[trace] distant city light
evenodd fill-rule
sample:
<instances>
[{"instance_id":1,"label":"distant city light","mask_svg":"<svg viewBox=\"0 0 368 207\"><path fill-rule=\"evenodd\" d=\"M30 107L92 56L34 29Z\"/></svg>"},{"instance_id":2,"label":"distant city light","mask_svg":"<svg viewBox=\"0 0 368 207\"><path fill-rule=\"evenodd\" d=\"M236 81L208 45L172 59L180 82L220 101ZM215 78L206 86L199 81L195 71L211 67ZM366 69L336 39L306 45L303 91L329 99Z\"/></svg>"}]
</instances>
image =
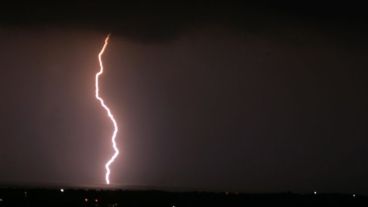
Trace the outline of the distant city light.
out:
<instances>
[{"instance_id":1,"label":"distant city light","mask_svg":"<svg viewBox=\"0 0 368 207\"><path fill-rule=\"evenodd\" d=\"M356 194L351 195L354 197L356 197Z\"/></svg>"},{"instance_id":2,"label":"distant city light","mask_svg":"<svg viewBox=\"0 0 368 207\"><path fill-rule=\"evenodd\" d=\"M98 199L95 199L96 204L98 201Z\"/></svg>"},{"instance_id":3,"label":"distant city light","mask_svg":"<svg viewBox=\"0 0 368 207\"><path fill-rule=\"evenodd\" d=\"M0 198L0 202L3 202L3 200L4 199Z\"/></svg>"},{"instance_id":4,"label":"distant city light","mask_svg":"<svg viewBox=\"0 0 368 207\"><path fill-rule=\"evenodd\" d=\"M315 196L317 193L317 191L312 192L314 193Z\"/></svg>"},{"instance_id":5,"label":"distant city light","mask_svg":"<svg viewBox=\"0 0 368 207\"><path fill-rule=\"evenodd\" d=\"M88 202L88 198L85 198L84 201L87 202Z\"/></svg>"},{"instance_id":6,"label":"distant city light","mask_svg":"<svg viewBox=\"0 0 368 207\"><path fill-rule=\"evenodd\" d=\"M60 192L64 192L64 189L62 188L61 187Z\"/></svg>"}]
</instances>

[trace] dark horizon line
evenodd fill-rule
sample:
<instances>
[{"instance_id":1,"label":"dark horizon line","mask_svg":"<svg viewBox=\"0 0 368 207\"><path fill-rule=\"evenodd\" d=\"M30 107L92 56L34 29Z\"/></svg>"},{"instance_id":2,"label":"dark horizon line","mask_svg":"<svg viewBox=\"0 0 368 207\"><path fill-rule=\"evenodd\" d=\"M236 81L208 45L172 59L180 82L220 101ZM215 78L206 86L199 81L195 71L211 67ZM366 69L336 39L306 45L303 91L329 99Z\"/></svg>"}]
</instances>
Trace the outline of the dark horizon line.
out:
<instances>
[{"instance_id":1,"label":"dark horizon line","mask_svg":"<svg viewBox=\"0 0 368 207\"><path fill-rule=\"evenodd\" d=\"M368 197L368 193L353 192L349 193L345 192L321 191L317 189L309 191L295 191L291 190L269 191L270 190L263 191L259 191L219 189L204 188L194 187L182 187L164 186L142 185L125 185L111 184L110 185L104 184L81 184L83 185L65 184L50 183L35 184L37 183L28 182L8 183L0 182L0 189L27 189L32 190L36 189L47 190L57 190L61 189L68 190L87 190L104 191L145 191L154 191L172 193L190 193L194 192L203 193L224 193L232 195L237 195L241 194L246 195L268 195L283 194L306 195L314 195L314 191L316 191L318 195L351 195L353 194L358 195L361 197Z\"/></svg>"}]
</instances>

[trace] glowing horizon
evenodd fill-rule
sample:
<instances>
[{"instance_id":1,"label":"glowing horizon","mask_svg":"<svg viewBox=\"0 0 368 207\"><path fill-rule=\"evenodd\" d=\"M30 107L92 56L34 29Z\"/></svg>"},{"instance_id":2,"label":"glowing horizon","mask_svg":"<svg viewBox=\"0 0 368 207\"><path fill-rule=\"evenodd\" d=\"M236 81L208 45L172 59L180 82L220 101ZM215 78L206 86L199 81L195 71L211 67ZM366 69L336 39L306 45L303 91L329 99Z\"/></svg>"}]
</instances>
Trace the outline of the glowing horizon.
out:
<instances>
[{"instance_id":1,"label":"glowing horizon","mask_svg":"<svg viewBox=\"0 0 368 207\"><path fill-rule=\"evenodd\" d=\"M116 141L116 137L118 130L117 122L116 121L111 111L108 107L104 102L104 100L100 97L99 92L99 78L100 76L104 71L102 59L102 56L109 42L110 35L109 33L105 39L104 44L98 55L98 57L100 68L99 72L95 74L95 94L96 98L100 103L100 104L106 111L108 116L113 124L114 130L111 138L112 146L115 152L114 153L112 157L106 162L105 167L106 170L105 177L106 184L110 184L110 172L111 174L110 165L112 164L119 154L119 149L117 148Z\"/></svg>"}]
</instances>

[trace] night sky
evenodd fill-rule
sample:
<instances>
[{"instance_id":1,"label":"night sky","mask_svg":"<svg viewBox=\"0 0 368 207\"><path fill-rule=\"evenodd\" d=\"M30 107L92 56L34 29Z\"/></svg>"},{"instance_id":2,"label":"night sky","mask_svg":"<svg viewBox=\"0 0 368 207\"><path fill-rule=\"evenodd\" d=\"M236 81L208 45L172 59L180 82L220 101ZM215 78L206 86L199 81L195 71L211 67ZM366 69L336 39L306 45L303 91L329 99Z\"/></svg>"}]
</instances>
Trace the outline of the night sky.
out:
<instances>
[{"instance_id":1,"label":"night sky","mask_svg":"<svg viewBox=\"0 0 368 207\"><path fill-rule=\"evenodd\" d=\"M117 139L121 154L112 166L111 183L120 187L147 186L162 189L195 189L252 192L311 192L315 190L322 192L368 193L368 70L368 32L367 17L360 5L282 5L262 3L245 5L235 4L174 4L170 5L144 4L109 4L81 2L70 5L52 5L35 4L2 6L0 18L0 116L0 185L75 186L91 186L104 187L104 163L113 153L110 141L112 126L94 95L94 77L99 68L97 55L107 34L111 33L110 43L104 55L105 72L101 79L101 94L117 118L120 129Z\"/></svg>"}]
</instances>

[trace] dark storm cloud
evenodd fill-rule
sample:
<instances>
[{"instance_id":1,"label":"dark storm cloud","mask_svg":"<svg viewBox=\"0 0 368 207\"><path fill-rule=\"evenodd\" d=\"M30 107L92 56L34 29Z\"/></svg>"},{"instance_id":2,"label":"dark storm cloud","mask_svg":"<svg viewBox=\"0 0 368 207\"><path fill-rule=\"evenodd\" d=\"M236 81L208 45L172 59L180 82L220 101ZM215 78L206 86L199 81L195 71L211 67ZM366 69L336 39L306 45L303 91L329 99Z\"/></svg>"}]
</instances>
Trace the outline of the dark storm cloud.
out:
<instances>
[{"instance_id":1,"label":"dark storm cloud","mask_svg":"<svg viewBox=\"0 0 368 207\"><path fill-rule=\"evenodd\" d=\"M124 1L117 3L109 2L77 1L72 4L54 3L38 3L33 1L28 3L4 4L1 10L1 17L0 24L7 26L20 26L71 27L77 29L88 29L100 31L108 31L125 36L137 41L149 42L171 40L175 38L183 32L210 24L225 25L229 28L246 31L261 32L268 27L276 27L280 24L305 25L311 25L315 27L326 27L339 31L346 29L361 30L367 15L362 6L358 4L329 4L305 2L294 3L288 2L287 3L262 1L255 3L248 3L234 2L230 3L178 2L159 2L143 1L139 3Z\"/></svg>"}]
</instances>

